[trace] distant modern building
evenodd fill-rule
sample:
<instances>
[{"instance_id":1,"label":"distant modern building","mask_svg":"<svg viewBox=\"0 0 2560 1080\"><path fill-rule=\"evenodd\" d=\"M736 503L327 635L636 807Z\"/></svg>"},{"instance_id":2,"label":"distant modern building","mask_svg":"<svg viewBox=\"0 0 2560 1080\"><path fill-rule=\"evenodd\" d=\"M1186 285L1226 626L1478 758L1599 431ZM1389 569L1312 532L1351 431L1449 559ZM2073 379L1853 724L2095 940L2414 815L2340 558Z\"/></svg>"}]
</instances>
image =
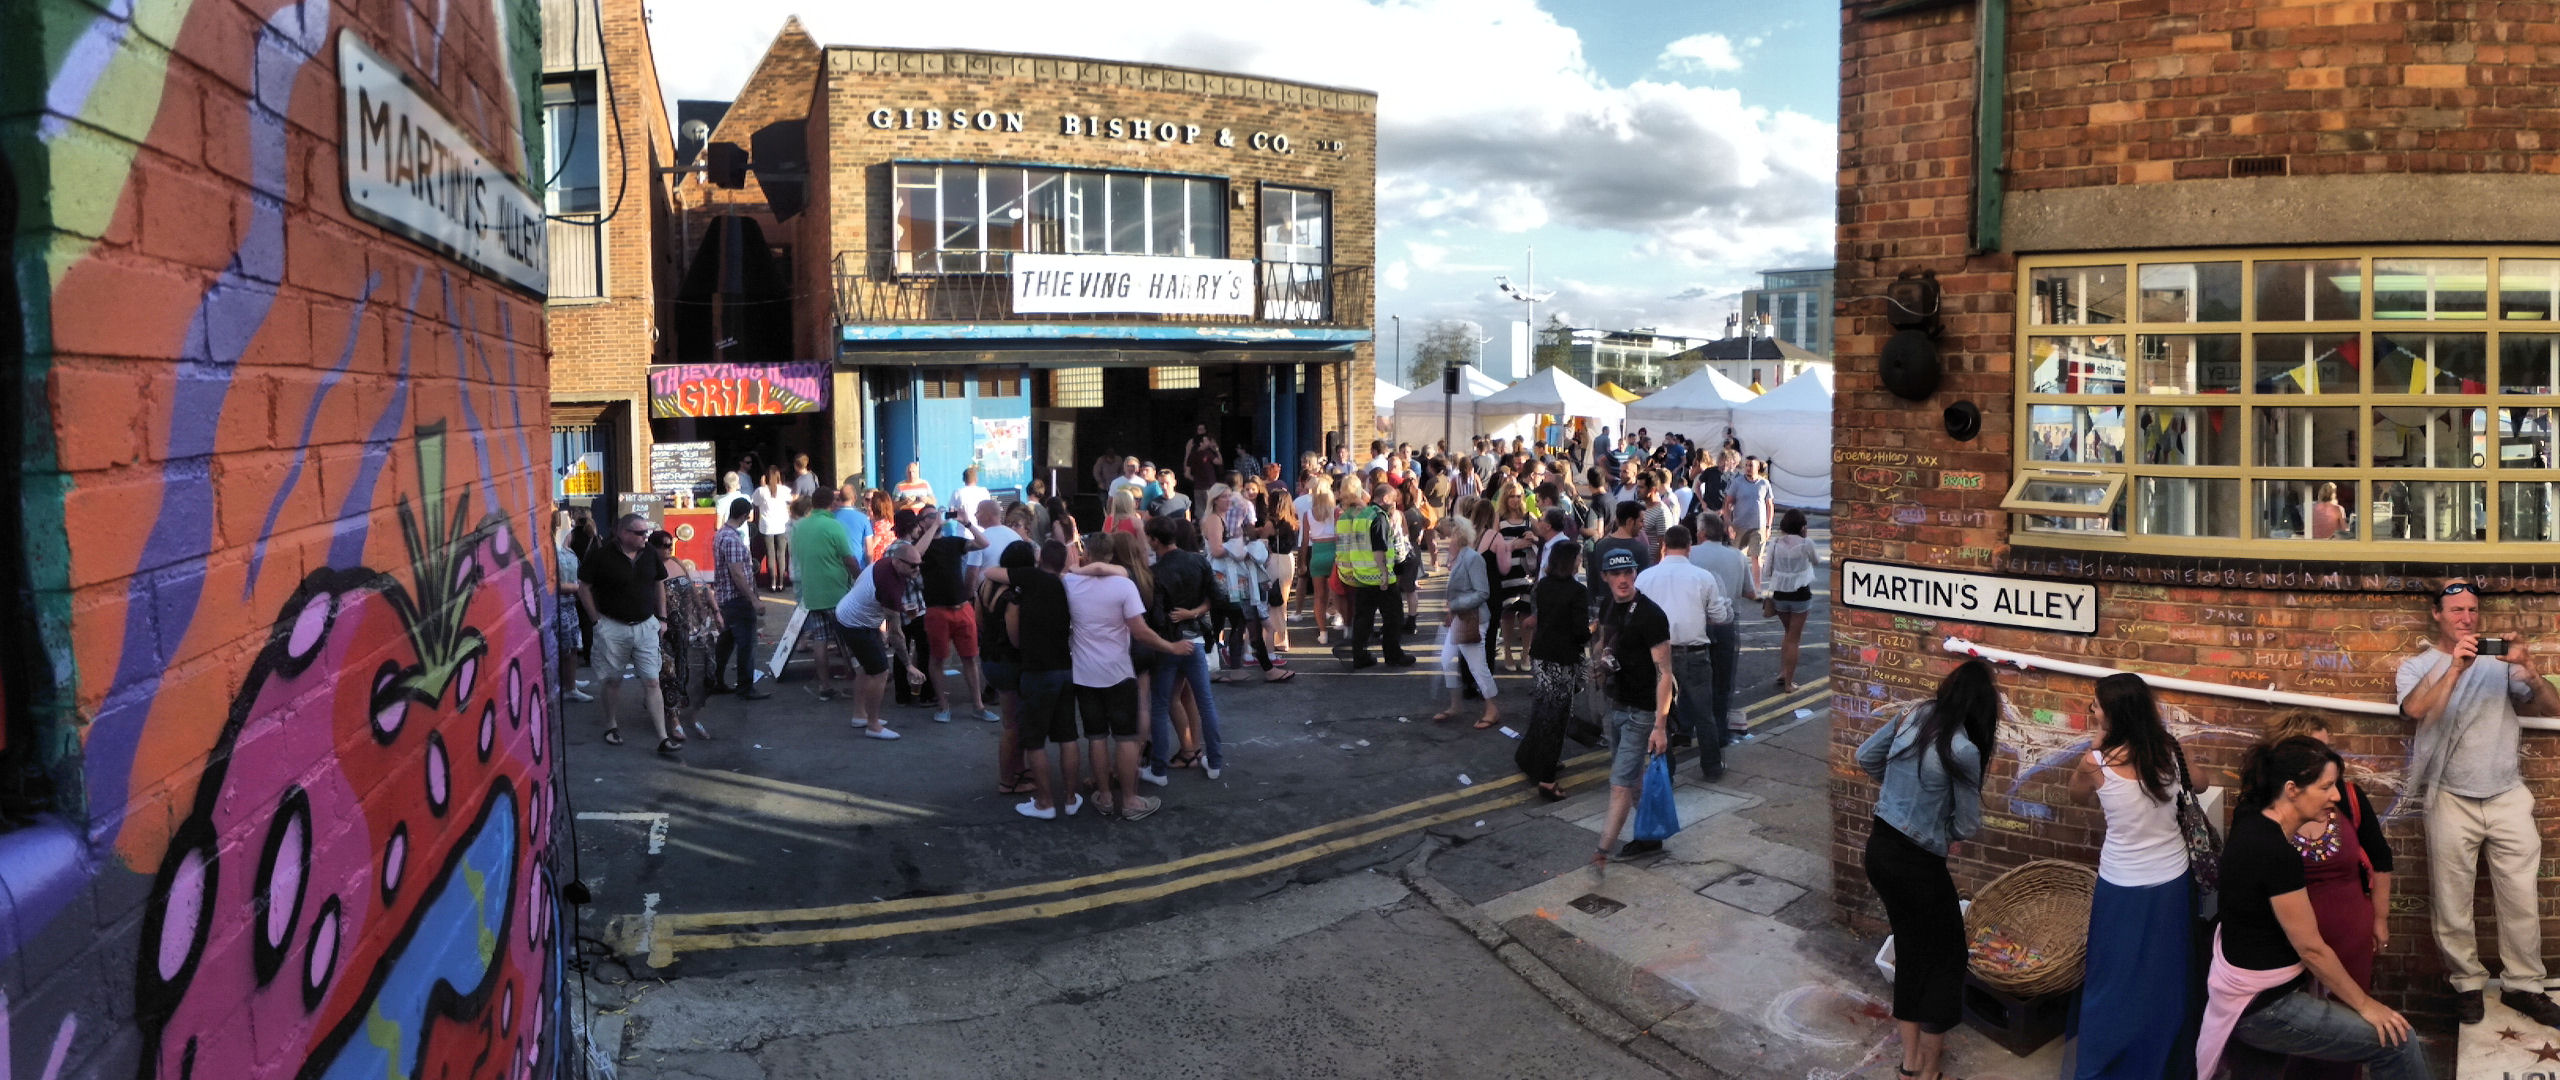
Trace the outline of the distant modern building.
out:
<instances>
[{"instance_id":1,"label":"distant modern building","mask_svg":"<svg viewBox=\"0 0 2560 1080\"><path fill-rule=\"evenodd\" d=\"M1834 271L1829 267L1761 271L1763 282L1759 288L1743 292L1740 303L1743 315L1765 325L1763 336L1775 338L1829 361L1833 348Z\"/></svg>"},{"instance_id":2,"label":"distant modern building","mask_svg":"<svg viewBox=\"0 0 2560 1080\"><path fill-rule=\"evenodd\" d=\"M1568 372L1592 386L1611 381L1632 392L1645 393L1668 385L1694 370L1674 365L1674 358L1706 339L1697 337L1663 334L1650 327L1625 330L1573 329Z\"/></svg>"}]
</instances>

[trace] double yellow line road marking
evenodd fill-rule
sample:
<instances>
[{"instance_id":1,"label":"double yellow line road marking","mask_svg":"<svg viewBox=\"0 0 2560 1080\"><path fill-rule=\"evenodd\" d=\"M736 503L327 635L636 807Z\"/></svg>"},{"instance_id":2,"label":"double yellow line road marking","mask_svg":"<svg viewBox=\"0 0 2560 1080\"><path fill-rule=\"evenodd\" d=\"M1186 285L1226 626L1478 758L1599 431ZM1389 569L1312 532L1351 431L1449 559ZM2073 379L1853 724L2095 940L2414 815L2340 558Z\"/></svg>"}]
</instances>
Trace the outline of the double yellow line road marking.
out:
<instances>
[{"instance_id":1,"label":"double yellow line road marking","mask_svg":"<svg viewBox=\"0 0 2560 1080\"><path fill-rule=\"evenodd\" d=\"M650 919L625 924L617 935L627 953L645 954L650 965L664 967L682 953L751 947L819 945L976 928L1053 917L1156 899L1212 885L1261 875L1388 841L1410 833L1521 804L1536 796L1524 776L1515 775L1262 840L1163 862L1064 879L975 892L791 909L686 914L658 912ZM1825 683L1748 705L1749 715L1775 720L1829 696ZM1575 787L1606 776L1606 750L1569 758L1559 783Z\"/></svg>"}]
</instances>

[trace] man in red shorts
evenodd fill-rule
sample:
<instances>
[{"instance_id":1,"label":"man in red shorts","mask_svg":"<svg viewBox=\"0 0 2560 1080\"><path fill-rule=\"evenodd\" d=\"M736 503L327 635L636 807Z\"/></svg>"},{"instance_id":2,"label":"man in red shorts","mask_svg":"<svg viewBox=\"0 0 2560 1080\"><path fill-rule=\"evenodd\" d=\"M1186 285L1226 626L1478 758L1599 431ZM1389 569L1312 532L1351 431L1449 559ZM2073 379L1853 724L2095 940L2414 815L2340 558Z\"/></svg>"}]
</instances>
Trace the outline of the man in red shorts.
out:
<instances>
[{"instance_id":1,"label":"man in red shorts","mask_svg":"<svg viewBox=\"0 0 2560 1080\"><path fill-rule=\"evenodd\" d=\"M928 648L928 673L934 684L940 705L933 719L944 724L952 721L954 707L975 713L989 722L1001 722L1003 714L985 705L979 658L977 615L972 604L966 571L970 553L985 548L988 542L975 521L963 518L960 522L968 534L937 536L927 546L921 563L922 587L927 608L924 619ZM946 674L956 665L958 676Z\"/></svg>"}]
</instances>

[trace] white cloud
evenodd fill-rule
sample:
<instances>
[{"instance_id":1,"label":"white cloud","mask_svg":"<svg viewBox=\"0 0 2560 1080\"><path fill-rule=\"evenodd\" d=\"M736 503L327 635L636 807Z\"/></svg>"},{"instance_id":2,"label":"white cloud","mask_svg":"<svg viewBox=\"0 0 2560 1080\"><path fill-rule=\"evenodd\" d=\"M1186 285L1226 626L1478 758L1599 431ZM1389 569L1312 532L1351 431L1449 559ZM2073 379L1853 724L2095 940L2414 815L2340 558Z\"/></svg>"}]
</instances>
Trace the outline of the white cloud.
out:
<instances>
[{"instance_id":1,"label":"white cloud","mask_svg":"<svg viewBox=\"0 0 2560 1080\"><path fill-rule=\"evenodd\" d=\"M1569 296L1579 317L1620 326L1685 319L1720 328L1732 294L1759 268L1829 261L1837 131L1831 120L1767 107L1741 89L1686 86L1669 80L1612 84L1585 62L1581 37L1532 0L1233 0L1213 6L1186 0L1114 0L1109 19L1049 0L976 0L963 24L933 5L820 6L802 15L814 38L832 44L1008 50L1167 63L1369 89L1380 95L1378 179L1380 284L1415 299L1402 314L1471 318L1496 327L1521 314L1490 296L1490 267L1516 272L1521 245L1540 244L1542 289L1571 275L1591 285ZM662 81L671 97L730 98L795 5L777 0L731 0L718 4L658 2L650 14ZM1690 69L1731 70L1740 63L1730 38L1700 34L1674 43L1662 55ZM1666 300L1694 284L1719 290L1717 299Z\"/></svg>"},{"instance_id":2,"label":"white cloud","mask_svg":"<svg viewBox=\"0 0 2560 1080\"><path fill-rule=\"evenodd\" d=\"M1735 50L1732 40L1721 34L1702 33L1679 39L1666 46L1657 62L1666 69L1711 72L1728 72L1741 70L1742 62Z\"/></svg>"}]
</instances>

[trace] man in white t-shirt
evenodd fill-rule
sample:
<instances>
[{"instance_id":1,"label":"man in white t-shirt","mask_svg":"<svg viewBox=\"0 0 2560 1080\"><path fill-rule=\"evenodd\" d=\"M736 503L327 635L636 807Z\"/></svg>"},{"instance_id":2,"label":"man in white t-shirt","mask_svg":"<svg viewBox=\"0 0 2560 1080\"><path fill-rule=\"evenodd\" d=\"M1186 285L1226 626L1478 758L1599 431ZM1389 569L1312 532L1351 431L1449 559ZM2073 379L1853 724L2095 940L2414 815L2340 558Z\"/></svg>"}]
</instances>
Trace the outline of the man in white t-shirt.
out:
<instances>
[{"instance_id":1,"label":"man in white t-shirt","mask_svg":"<svg viewBox=\"0 0 2560 1080\"><path fill-rule=\"evenodd\" d=\"M1188 656L1194 648L1189 642L1167 642L1146 626L1145 604L1133 582L1118 567L1106 567L1101 574L1085 568L1063 576L1070 616L1071 689L1085 740L1087 764L1097 781L1096 805L1099 812L1135 821L1158 810L1162 800L1138 793L1138 772L1141 748L1136 671L1130 654L1133 642L1174 656ZM1111 792L1116 777L1117 795Z\"/></svg>"},{"instance_id":2,"label":"man in white t-shirt","mask_svg":"<svg viewBox=\"0 0 2560 1080\"><path fill-rule=\"evenodd\" d=\"M1142 505L1145 498L1145 488L1148 482L1143 472L1143 464L1138 457L1130 456L1123 461L1121 474L1113 480L1104 495L1107 510L1109 500L1123 490L1127 490L1134 505Z\"/></svg>"},{"instance_id":3,"label":"man in white t-shirt","mask_svg":"<svg viewBox=\"0 0 2560 1080\"><path fill-rule=\"evenodd\" d=\"M1673 675L1679 691L1675 700L1673 744L1696 741L1702 773L1710 783L1722 778L1721 750L1723 735L1713 708L1713 689L1717 682L1711 627L1734 620L1732 600L1715 574L1692 563L1688 558L1693 541L1688 527L1674 524L1665 531L1660 561L1642 571L1636 579L1637 590L1664 610L1670 630Z\"/></svg>"},{"instance_id":4,"label":"man in white t-shirt","mask_svg":"<svg viewBox=\"0 0 2560 1080\"><path fill-rule=\"evenodd\" d=\"M971 550L966 557L969 589L974 596L980 574L986 569L1000 566L1004 549L1024 538L1018 531L1000 523L1002 505L992 498L984 498L975 505L975 519L980 526L980 534L986 542L985 547Z\"/></svg>"},{"instance_id":5,"label":"man in white t-shirt","mask_svg":"<svg viewBox=\"0 0 2560 1080\"><path fill-rule=\"evenodd\" d=\"M964 468L961 477L961 485L953 494L953 505L961 518L974 521L981 521L977 506L992 499L991 493L978 483L979 473L975 466ZM992 558L987 565L995 565Z\"/></svg>"}]
</instances>

